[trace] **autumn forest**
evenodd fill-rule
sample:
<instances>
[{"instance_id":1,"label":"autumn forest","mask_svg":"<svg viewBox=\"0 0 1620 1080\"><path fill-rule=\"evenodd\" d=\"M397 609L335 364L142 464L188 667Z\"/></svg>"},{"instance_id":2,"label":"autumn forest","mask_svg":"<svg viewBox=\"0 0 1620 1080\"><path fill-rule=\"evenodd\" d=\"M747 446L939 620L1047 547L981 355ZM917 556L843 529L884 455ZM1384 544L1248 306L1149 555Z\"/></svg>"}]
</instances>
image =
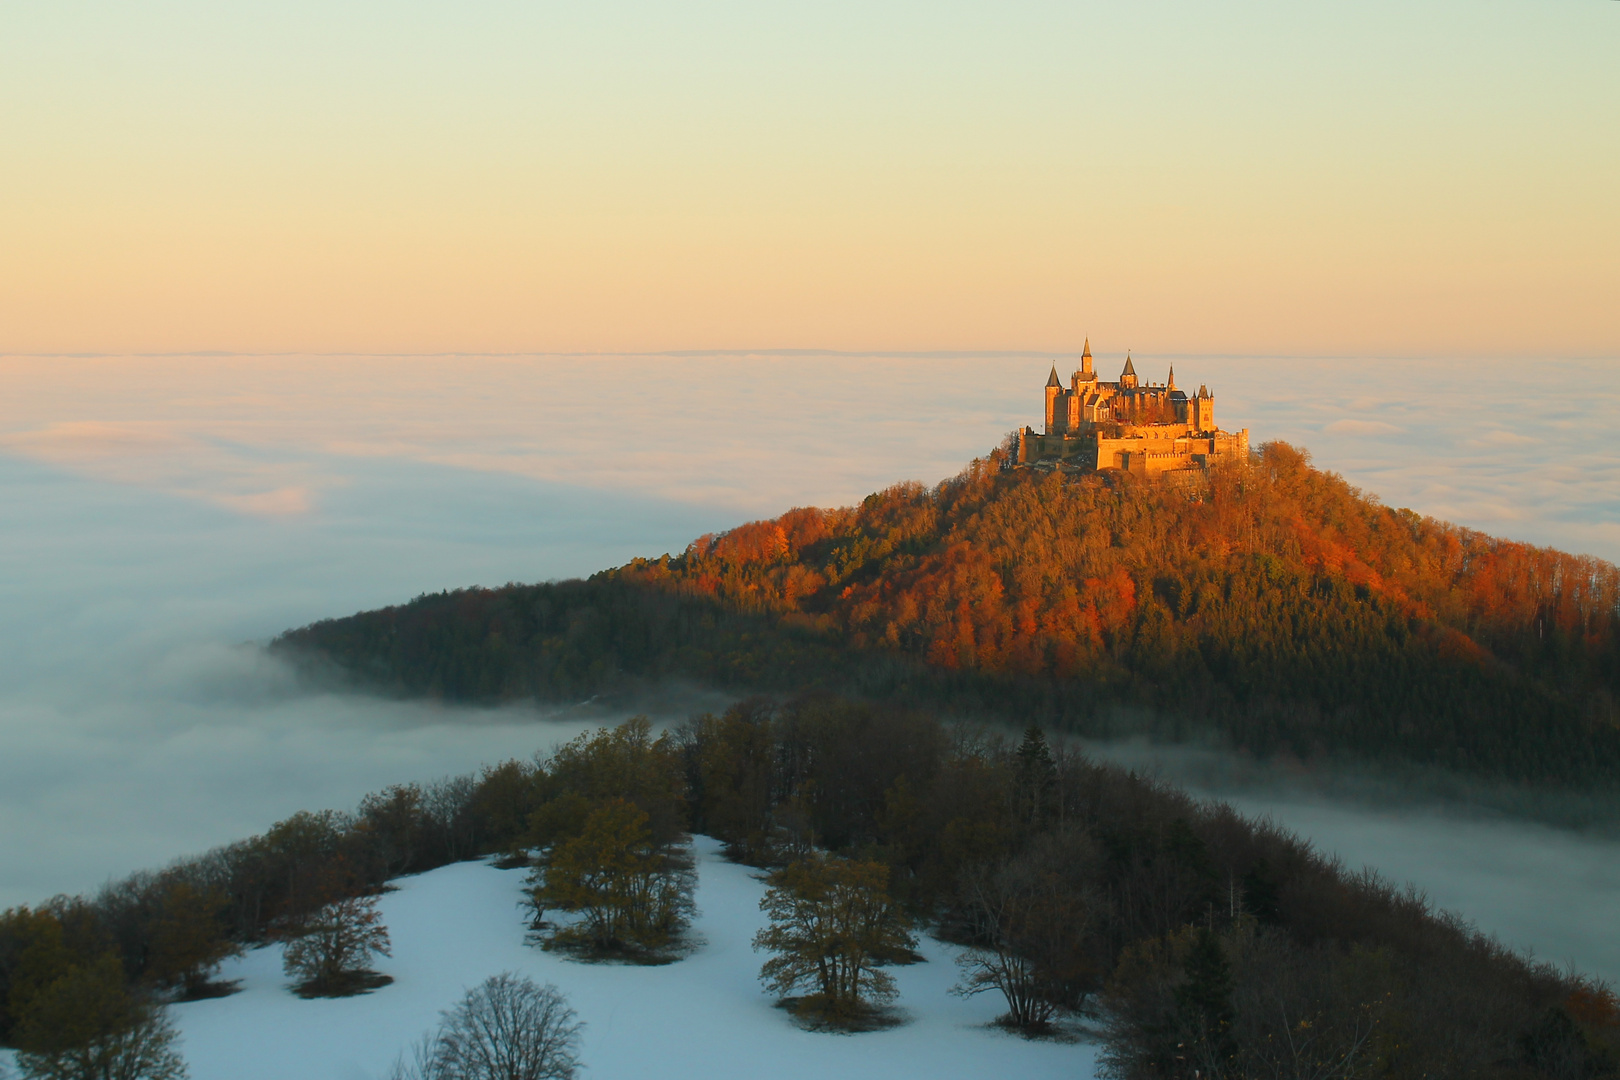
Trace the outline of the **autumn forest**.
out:
<instances>
[{"instance_id":1,"label":"autumn forest","mask_svg":"<svg viewBox=\"0 0 1620 1080\"><path fill-rule=\"evenodd\" d=\"M1334 756L1431 766L1492 779L1555 788L1610 785L1619 765L1620 571L1606 562L1497 538L1381 504L1285 443L1267 443L1248 467L1216 468L1197 486L1003 469L999 450L936 488L901 484L841 510L802 509L694 541L682 554L640 561L579 581L450 592L288 633L274 646L383 690L462 701L569 700L679 677L741 690L828 689L861 697L1094 735L1142 731L1175 738L1206 733L1257 755Z\"/></svg>"}]
</instances>

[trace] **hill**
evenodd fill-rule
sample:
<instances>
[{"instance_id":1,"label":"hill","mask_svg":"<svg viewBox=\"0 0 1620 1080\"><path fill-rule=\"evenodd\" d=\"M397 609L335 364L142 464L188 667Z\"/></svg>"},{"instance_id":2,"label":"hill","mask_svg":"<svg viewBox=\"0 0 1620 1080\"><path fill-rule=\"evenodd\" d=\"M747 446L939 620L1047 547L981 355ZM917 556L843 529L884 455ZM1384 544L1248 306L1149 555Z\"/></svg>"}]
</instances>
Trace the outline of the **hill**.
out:
<instances>
[{"instance_id":1,"label":"hill","mask_svg":"<svg viewBox=\"0 0 1620 1080\"><path fill-rule=\"evenodd\" d=\"M1612 787L1620 773L1620 571L1604 561L1516 543L1380 504L1286 443L1267 443L1249 465L1214 469L1197 488L1117 475L999 469L999 452L935 488L901 484L841 510L802 509L694 541L681 555L640 561L578 581L446 593L285 633L274 649L329 665L386 692L468 701L567 700L677 676L744 689L789 690L817 687L1101 734L1146 729L1176 737L1207 731L1256 754L1338 755L1439 766L1478 776L1546 786Z\"/></svg>"},{"instance_id":2,"label":"hill","mask_svg":"<svg viewBox=\"0 0 1620 1080\"><path fill-rule=\"evenodd\" d=\"M580 964L525 943L521 873L496 870L482 862L463 862L401 879L380 904L394 941L394 955L379 964L396 983L372 995L303 1001L287 991L277 946L258 948L226 964L220 978L240 984L239 994L175 1006L193 1078L204 1080L384 1076L396 1055L410 1046L466 988L503 969L559 984L585 1022L584 1056L592 1077L822 1076L875 1077L906 1075L989 1077L1011 1070L1026 1078L1089 1076L1094 1047L1012 1039L992 1026L998 1004L987 998L961 999L946 992L957 975L953 946L926 938L927 962L897 969L912 1022L874 1039L817 1038L795 1027L761 990L751 936L764 922L758 903L765 887L747 868L721 859L716 842L697 838L699 920L695 929L707 946L680 964L666 967ZM629 1023L638 1037L614 1038Z\"/></svg>"},{"instance_id":3,"label":"hill","mask_svg":"<svg viewBox=\"0 0 1620 1080\"><path fill-rule=\"evenodd\" d=\"M1521 954L1369 870L1358 874L1279 827L1048 742L1034 726L1017 743L992 731L949 728L927 714L810 694L780 705L753 698L656 736L643 716L539 754L426 785L401 784L364 796L355 812L299 812L253 837L78 895L0 913L0 1039L33 1056L87 1043L168 1001L198 1075L372 1075L468 983L505 969L557 980L588 1022L587 1062L603 1075L644 1075L649 1046L673 1061L662 1074L757 1075L759 1062L786 1053L796 1061L774 1073L861 1075L1076 1075L1099 1063L1105 1076L1163 1076L1171 1055L1213 1076L1615 1077L1620 1011L1606 984ZM796 1028L761 984L750 933L781 917L747 867L800 869L824 858L871 875L863 895L935 939L889 955L901 993L897 1028L848 1038ZM668 964L625 962L625 954L555 949L555 920L590 916L571 903L532 907L534 878L470 862L482 856L550 878L558 851L597 851L608 900L624 853L652 841L683 861L689 833L695 833L698 922ZM378 904L396 948L383 951L371 994L310 999L278 948L328 934L335 903ZM1035 1036L1072 1032L1075 1018L1087 1018L1100 1045L1013 1041L982 1026L993 1021ZM639 818L615 841L596 824L626 809ZM968 1003L948 991L960 978L991 992ZM88 1010L98 1028L40 1022ZM1020 1001L1042 1007L1028 1019L996 1014Z\"/></svg>"}]
</instances>

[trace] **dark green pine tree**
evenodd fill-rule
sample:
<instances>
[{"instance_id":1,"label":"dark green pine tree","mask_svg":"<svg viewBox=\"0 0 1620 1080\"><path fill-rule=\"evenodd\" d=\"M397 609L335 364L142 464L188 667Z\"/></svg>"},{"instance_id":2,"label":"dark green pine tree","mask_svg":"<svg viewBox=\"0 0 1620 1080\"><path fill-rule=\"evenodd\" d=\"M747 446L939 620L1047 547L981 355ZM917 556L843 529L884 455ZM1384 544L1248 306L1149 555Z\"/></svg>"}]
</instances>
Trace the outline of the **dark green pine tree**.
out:
<instances>
[{"instance_id":1,"label":"dark green pine tree","mask_svg":"<svg viewBox=\"0 0 1620 1080\"><path fill-rule=\"evenodd\" d=\"M1266 858L1261 858L1242 878L1242 896L1244 908L1260 922L1274 925L1282 923L1279 876Z\"/></svg>"},{"instance_id":2,"label":"dark green pine tree","mask_svg":"<svg viewBox=\"0 0 1620 1080\"><path fill-rule=\"evenodd\" d=\"M1185 982L1174 991L1181 1025L1188 1041L1184 1045L1191 1060L1204 1077L1224 1076L1236 1049L1231 1030L1233 1017L1231 1002L1233 979L1230 965L1218 937L1207 926L1199 929L1184 963Z\"/></svg>"},{"instance_id":3,"label":"dark green pine tree","mask_svg":"<svg viewBox=\"0 0 1620 1080\"><path fill-rule=\"evenodd\" d=\"M1037 829L1051 813L1056 774L1056 767L1041 728L1033 724L1027 728L1016 754L1017 760L1016 790L1021 820Z\"/></svg>"}]
</instances>

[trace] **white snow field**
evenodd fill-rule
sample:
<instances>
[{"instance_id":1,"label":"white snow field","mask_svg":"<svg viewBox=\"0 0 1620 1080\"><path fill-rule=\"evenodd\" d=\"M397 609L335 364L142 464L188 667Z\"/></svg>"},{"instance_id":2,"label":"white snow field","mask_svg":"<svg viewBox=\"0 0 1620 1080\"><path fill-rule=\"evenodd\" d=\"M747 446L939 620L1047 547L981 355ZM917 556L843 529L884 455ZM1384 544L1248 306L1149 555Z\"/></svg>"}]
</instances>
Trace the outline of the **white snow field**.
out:
<instances>
[{"instance_id":1,"label":"white snow field","mask_svg":"<svg viewBox=\"0 0 1620 1080\"><path fill-rule=\"evenodd\" d=\"M947 993L957 976L953 947L923 937L919 949L929 962L893 969L908 1022L887 1031L842 1035L801 1031L766 995L756 976L763 958L749 944L764 919L757 906L765 888L751 869L724 861L716 841L700 836L693 842L699 871L695 930L704 944L677 963L655 967L575 962L524 944L525 926L518 904L523 871L500 871L483 862L458 864L400 880L381 903L394 951L376 965L396 981L372 993L348 999L302 1001L288 990L277 947L263 948L227 965L221 977L242 980L237 995L174 1007L192 1080L374 1080L385 1075L398 1053L436 1023L439 1011L488 976L508 969L560 986L585 1023L582 1058L589 1080L668 1078L806 1080L917 1077L931 1080L1092 1076L1097 1049L1094 1045L1024 1040L988 1025L1003 1007L998 994L964 1000Z\"/></svg>"}]
</instances>

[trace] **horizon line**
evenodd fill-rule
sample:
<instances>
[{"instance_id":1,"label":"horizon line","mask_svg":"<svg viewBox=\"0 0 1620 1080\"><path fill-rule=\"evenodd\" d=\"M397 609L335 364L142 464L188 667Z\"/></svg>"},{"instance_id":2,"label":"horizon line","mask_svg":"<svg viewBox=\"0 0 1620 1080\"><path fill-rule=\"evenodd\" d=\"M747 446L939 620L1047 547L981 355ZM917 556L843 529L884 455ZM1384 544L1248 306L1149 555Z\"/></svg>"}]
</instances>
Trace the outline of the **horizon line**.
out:
<instances>
[{"instance_id":1,"label":"horizon line","mask_svg":"<svg viewBox=\"0 0 1620 1080\"><path fill-rule=\"evenodd\" d=\"M876 357L892 359L1058 359L1081 356L1081 350L962 349L958 350L852 349L787 347L744 349L586 350L527 350L505 351L477 350L387 351L331 350L204 350L124 351L88 350L37 352L0 350L0 360L10 359L175 358L262 358L285 357L421 358L452 357L489 358L559 357L566 358L672 357L765 357L788 358L819 357ZM1231 352L1157 352L1130 349L1093 351L1093 357L1115 355L1158 359L1374 361L1438 362L1443 361L1523 361L1527 362L1620 360L1620 353L1532 354L1487 354Z\"/></svg>"}]
</instances>

